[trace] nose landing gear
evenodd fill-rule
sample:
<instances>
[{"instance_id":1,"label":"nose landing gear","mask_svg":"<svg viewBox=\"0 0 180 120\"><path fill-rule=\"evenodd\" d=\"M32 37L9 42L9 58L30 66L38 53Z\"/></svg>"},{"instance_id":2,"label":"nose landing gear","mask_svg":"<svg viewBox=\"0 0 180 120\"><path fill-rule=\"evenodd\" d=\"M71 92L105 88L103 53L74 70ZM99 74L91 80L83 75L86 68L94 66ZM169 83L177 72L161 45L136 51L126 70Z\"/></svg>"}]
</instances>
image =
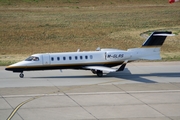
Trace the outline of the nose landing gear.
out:
<instances>
[{"instance_id":1,"label":"nose landing gear","mask_svg":"<svg viewBox=\"0 0 180 120\"><path fill-rule=\"evenodd\" d=\"M19 75L20 78L23 78L24 76L23 72L22 71Z\"/></svg>"}]
</instances>

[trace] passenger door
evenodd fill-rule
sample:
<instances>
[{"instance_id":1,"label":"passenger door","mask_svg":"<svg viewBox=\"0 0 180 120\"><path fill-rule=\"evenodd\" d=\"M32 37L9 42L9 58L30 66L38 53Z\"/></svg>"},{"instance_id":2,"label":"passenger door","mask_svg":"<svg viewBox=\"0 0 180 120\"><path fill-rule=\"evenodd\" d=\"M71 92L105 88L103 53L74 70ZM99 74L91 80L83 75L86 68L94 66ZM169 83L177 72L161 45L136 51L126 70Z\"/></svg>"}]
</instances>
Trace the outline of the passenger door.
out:
<instances>
[{"instance_id":1,"label":"passenger door","mask_svg":"<svg viewBox=\"0 0 180 120\"><path fill-rule=\"evenodd\" d=\"M48 54L43 54L43 65L49 65L50 63L50 55Z\"/></svg>"}]
</instances>

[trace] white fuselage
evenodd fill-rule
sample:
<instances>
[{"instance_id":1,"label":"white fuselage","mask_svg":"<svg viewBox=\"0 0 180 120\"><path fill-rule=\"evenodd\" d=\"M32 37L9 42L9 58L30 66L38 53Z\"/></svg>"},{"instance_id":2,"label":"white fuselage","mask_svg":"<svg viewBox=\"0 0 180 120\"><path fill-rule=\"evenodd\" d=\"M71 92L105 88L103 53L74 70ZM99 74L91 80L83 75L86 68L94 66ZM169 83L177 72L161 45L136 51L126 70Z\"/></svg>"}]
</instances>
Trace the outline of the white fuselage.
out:
<instances>
[{"instance_id":1,"label":"white fuselage","mask_svg":"<svg viewBox=\"0 0 180 120\"><path fill-rule=\"evenodd\" d=\"M159 48L131 48L133 49L128 49L127 51L115 49L102 49L99 51L94 51L74 52L54 53L35 54L30 57L32 59L27 59L9 66L6 68L14 72L18 72L34 70L39 70L58 69L87 69L83 66L101 66L112 67L114 66L121 65L124 61L128 60L129 62L132 61L142 59L149 59L151 60L160 59L159 52ZM35 57L37 59L35 59L31 57Z\"/></svg>"},{"instance_id":2,"label":"white fuselage","mask_svg":"<svg viewBox=\"0 0 180 120\"><path fill-rule=\"evenodd\" d=\"M128 53L130 52L120 50L112 49L103 49L100 51L95 51L73 52L55 53L51 53L37 54L31 55L38 58L38 60L25 60L14 64L9 66L8 68L14 69L14 72L18 72L32 70L36 70L55 69L69 69L67 68L76 69L84 69L83 66L90 66L94 65L99 66L106 66L111 67L116 66L121 64L126 60L130 58L132 56Z\"/></svg>"}]
</instances>

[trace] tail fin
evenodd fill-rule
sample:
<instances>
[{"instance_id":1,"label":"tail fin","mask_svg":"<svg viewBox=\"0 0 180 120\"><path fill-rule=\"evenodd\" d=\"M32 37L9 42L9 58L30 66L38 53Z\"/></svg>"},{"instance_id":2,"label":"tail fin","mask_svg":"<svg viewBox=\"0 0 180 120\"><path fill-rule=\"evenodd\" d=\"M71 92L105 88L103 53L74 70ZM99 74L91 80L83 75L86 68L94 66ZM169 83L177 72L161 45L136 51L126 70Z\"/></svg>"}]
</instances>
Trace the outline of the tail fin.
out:
<instances>
[{"instance_id":1,"label":"tail fin","mask_svg":"<svg viewBox=\"0 0 180 120\"><path fill-rule=\"evenodd\" d=\"M159 32L161 31L155 31L157 32L153 32L149 37L143 44L142 47L151 46L162 46L167 36L172 36L172 32L168 31L167 32L165 31Z\"/></svg>"},{"instance_id":2,"label":"tail fin","mask_svg":"<svg viewBox=\"0 0 180 120\"><path fill-rule=\"evenodd\" d=\"M132 53L136 56L131 58L134 58L134 60L138 60L142 59L147 60L159 60L161 59L160 54L160 49L164 42L167 36L172 36L175 34L170 34L173 32L166 32L164 31L160 32L153 32L149 37L143 44L141 48L136 48L128 49L128 51L134 52Z\"/></svg>"}]
</instances>

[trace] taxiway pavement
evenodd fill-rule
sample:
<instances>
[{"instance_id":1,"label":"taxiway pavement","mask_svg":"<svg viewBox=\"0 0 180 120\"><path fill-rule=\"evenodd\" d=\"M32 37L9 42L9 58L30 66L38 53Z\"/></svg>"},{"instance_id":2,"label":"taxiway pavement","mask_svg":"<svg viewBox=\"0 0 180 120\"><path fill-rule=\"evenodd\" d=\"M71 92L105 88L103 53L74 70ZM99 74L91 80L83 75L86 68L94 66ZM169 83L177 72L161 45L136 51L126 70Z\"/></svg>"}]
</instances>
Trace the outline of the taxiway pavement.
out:
<instances>
[{"instance_id":1,"label":"taxiway pavement","mask_svg":"<svg viewBox=\"0 0 180 120\"><path fill-rule=\"evenodd\" d=\"M124 72L110 73L101 78L97 77L89 71L75 70L65 70L61 73L59 70L47 71L40 71L24 72L26 78L19 78L19 74L17 74L4 70L4 67L0 67L0 120L10 119L15 120L47 120L51 119L56 120L180 120L180 62L135 62L133 63L129 63Z\"/></svg>"}]
</instances>

